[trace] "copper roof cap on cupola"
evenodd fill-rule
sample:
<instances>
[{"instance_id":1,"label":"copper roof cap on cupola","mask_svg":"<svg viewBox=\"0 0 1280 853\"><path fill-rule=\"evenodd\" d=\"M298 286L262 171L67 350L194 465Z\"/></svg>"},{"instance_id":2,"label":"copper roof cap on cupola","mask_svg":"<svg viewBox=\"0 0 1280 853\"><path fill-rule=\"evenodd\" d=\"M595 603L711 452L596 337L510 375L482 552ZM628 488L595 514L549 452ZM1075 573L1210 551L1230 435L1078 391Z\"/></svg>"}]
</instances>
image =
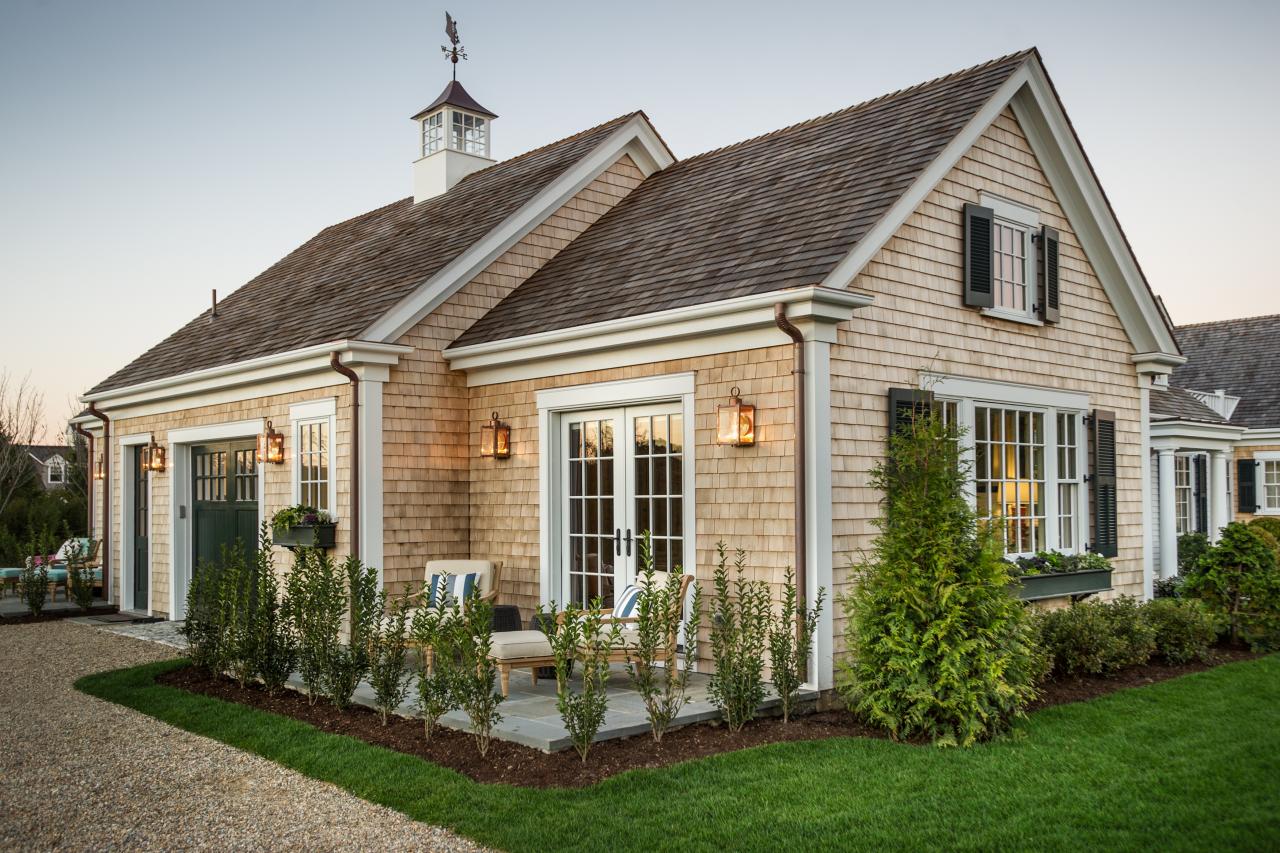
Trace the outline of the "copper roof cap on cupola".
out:
<instances>
[{"instance_id":1,"label":"copper roof cap on cupola","mask_svg":"<svg viewBox=\"0 0 1280 853\"><path fill-rule=\"evenodd\" d=\"M451 80L440 95L428 106L416 113L411 119L416 121L444 106L454 106L464 110L490 118L497 118L498 115L478 104L457 80Z\"/></svg>"}]
</instances>

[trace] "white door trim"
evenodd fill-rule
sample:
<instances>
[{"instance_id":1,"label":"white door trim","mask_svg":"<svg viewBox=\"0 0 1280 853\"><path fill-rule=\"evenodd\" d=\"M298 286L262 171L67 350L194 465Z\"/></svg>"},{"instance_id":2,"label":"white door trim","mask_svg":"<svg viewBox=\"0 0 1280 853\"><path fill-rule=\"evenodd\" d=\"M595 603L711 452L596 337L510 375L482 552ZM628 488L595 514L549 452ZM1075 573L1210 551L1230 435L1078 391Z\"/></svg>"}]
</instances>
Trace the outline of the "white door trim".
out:
<instances>
[{"instance_id":1,"label":"white door trim","mask_svg":"<svg viewBox=\"0 0 1280 853\"><path fill-rule=\"evenodd\" d=\"M120 611L129 610L152 615L153 578L149 577L146 606L144 610L124 605L133 604L132 595L136 567L134 563L133 540L135 531L133 510L135 478L133 448L150 442L151 433L135 433L119 436L120 457L121 497L119 509L121 537L120 550L120 590L117 601ZM148 496L148 515L153 517L154 509L152 501L154 479L149 473L147 478ZM153 569L151 565L152 547L148 538L148 574Z\"/></svg>"}]
</instances>

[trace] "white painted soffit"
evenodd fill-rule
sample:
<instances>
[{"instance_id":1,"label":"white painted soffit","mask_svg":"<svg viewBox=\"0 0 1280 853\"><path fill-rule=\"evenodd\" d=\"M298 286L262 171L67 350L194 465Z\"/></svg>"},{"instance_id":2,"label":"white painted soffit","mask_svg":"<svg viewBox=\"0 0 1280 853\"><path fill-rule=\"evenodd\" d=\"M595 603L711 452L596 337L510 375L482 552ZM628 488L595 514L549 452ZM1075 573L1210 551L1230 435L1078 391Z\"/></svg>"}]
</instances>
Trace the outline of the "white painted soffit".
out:
<instances>
[{"instance_id":1,"label":"white painted soffit","mask_svg":"<svg viewBox=\"0 0 1280 853\"><path fill-rule=\"evenodd\" d=\"M973 145L1006 107L1011 106L1136 351L1150 357L1138 366L1184 363L1171 333L1076 138L1038 58L1032 55L1010 76L902 196L825 279L822 285L839 290L850 286L865 267Z\"/></svg>"},{"instance_id":2,"label":"white painted soffit","mask_svg":"<svg viewBox=\"0 0 1280 853\"><path fill-rule=\"evenodd\" d=\"M1243 427L1231 425L1172 419L1152 420L1150 424L1150 438L1157 439L1215 440L1231 442L1238 440L1244 435L1245 431Z\"/></svg>"},{"instance_id":3,"label":"white painted soffit","mask_svg":"<svg viewBox=\"0 0 1280 853\"><path fill-rule=\"evenodd\" d=\"M873 297L864 293L810 286L735 298L465 346L447 348L443 353L453 369L468 371L470 384L485 384L594 368L620 366L787 343L791 341L775 326L774 305L785 303L788 317L809 339L835 341L835 325L850 318L854 310L871 304Z\"/></svg>"},{"instance_id":4,"label":"white painted soffit","mask_svg":"<svg viewBox=\"0 0 1280 853\"><path fill-rule=\"evenodd\" d=\"M413 347L366 341L340 340L158 379L80 397L82 404L92 402L105 411L143 404L280 381L323 371L333 372L337 384L346 383L346 379L332 370L329 363L331 353L339 352L343 363L360 371L372 369L383 371L398 362L401 355L412 352Z\"/></svg>"},{"instance_id":5,"label":"white painted soffit","mask_svg":"<svg viewBox=\"0 0 1280 853\"><path fill-rule=\"evenodd\" d=\"M367 328L361 339L391 342L399 338L582 190L625 154L629 155L646 177L672 164L675 160L652 126L643 115L637 114L622 125L592 151L577 162L497 227L413 291Z\"/></svg>"}]
</instances>

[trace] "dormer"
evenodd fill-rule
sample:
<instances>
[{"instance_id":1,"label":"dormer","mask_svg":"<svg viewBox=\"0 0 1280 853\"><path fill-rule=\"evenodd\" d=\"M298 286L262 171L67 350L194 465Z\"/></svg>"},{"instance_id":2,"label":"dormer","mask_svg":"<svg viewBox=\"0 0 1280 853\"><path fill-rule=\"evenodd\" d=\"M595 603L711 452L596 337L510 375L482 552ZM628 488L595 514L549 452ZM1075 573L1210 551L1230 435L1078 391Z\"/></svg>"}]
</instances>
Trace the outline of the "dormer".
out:
<instances>
[{"instance_id":1,"label":"dormer","mask_svg":"<svg viewBox=\"0 0 1280 853\"><path fill-rule=\"evenodd\" d=\"M445 193L466 176L493 163L490 154L490 124L498 116L478 104L466 91L460 83L455 80L450 82L435 101L412 118L419 126L419 158L413 164L414 202L419 202Z\"/></svg>"}]
</instances>

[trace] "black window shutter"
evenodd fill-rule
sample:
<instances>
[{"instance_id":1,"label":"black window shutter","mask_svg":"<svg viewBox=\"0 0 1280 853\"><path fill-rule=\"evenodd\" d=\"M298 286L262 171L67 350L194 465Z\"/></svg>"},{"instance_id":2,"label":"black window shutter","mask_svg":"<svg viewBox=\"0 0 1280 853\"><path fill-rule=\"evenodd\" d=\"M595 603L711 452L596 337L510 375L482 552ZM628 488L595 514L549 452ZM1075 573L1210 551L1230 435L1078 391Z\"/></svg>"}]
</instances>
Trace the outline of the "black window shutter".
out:
<instances>
[{"instance_id":1,"label":"black window shutter","mask_svg":"<svg viewBox=\"0 0 1280 853\"><path fill-rule=\"evenodd\" d=\"M1196 531L1207 535L1209 531L1208 512L1207 468L1205 455L1199 454L1193 458L1193 490L1196 519Z\"/></svg>"},{"instance_id":2,"label":"black window shutter","mask_svg":"<svg viewBox=\"0 0 1280 853\"><path fill-rule=\"evenodd\" d=\"M891 434L900 430L911 423L914 418L919 417L929 411L933 401L932 392L918 389L902 388L889 388L888 428Z\"/></svg>"},{"instance_id":3,"label":"black window shutter","mask_svg":"<svg viewBox=\"0 0 1280 853\"><path fill-rule=\"evenodd\" d=\"M972 307L989 308L994 306L992 232L994 215L992 209L969 203L964 204L964 305Z\"/></svg>"},{"instance_id":4,"label":"black window shutter","mask_svg":"<svg viewBox=\"0 0 1280 853\"><path fill-rule=\"evenodd\" d=\"M1091 438L1092 460L1091 486L1093 507L1094 535L1091 550L1107 557L1114 557L1118 555L1116 429L1115 412L1095 410L1092 415L1092 434Z\"/></svg>"},{"instance_id":5,"label":"black window shutter","mask_svg":"<svg viewBox=\"0 0 1280 853\"><path fill-rule=\"evenodd\" d=\"M1256 462L1251 459L1239 459L1237 463L1237 480L1238 512L1252 514L1258 510L1256 484Z\"/></svg>"},{"instance_id":6,"label":"black window shutter","mask_svg":"<svg viewBox=\"0 0 1280 853\"><path fill-rule=\"evenodd\" d=\"M1059 235L1056 230L1046 226L1042 228L1039 241L1040 261L1040 273L1042 292L1040 303L1040 318L1047 323L1059 322L1060 308L1059 261Z\"/></svg>"}]
</instances>

